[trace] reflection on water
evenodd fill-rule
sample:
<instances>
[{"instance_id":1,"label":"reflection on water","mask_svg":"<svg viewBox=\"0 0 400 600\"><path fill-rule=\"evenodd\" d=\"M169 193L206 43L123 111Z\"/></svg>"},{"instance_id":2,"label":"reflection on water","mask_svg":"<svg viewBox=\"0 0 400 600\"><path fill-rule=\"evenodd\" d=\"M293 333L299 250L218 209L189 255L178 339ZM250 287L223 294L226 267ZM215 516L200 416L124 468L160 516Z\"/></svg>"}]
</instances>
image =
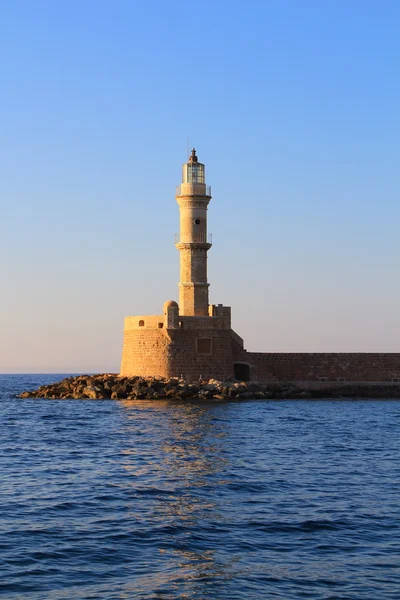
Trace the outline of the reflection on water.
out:
<instances>
[{"instance_id":1,"label":"reflection on water","mask_svg":"<svg viewBox=\"0 0 400 600\"><path fill-rule=\"evenodd\" d=\"M154 443L158 445L161 452L157 459L155 466L153 454L146 466L150 470L154 468L162 469L171 479L191 487L197 487L209 484L209 478L223 471L226 467L228 458L224 451L224 442L229 426L227 422L215 420L207 407L192 405L171 405L166 412L165 407L160 403L156 407L154 401L147 405L138 407L134 402L122 401L123 406L127 413L127 420L125 430L126 435L135 434L140 426L142 412L149 408L156 416L157 410L161 411L161 417L163 421L163 428L155 432ZM126 469L136 469L137 465L134 459L138 457L139 446L135 445L124 449L122 453L131 457L126 465ZM144 412L144 419L148 424L148 413ZM141 469L146 468L142 465Z\"/></svg>"},{"instance_id":2,"label":"reflection on water","mask_svg":"<svg viewBox=\"0 0 400 600\"><path fill-rule=\"evenodd\" d=\"M177 567L183 580L203 579L210 577L232 578L234 572L233 568L236 558L218 564L213 549L205 549L195 551L187 548L185 533L190 532L190 537L199 536L205 521L212 522L219 528L224 518L213 498L216 477L227 469L228 458L224 451L224 441L230 423L215 419L207 406L192 404L171 404L166 412L164 403L145 402L139 403L125 400L121 402L127 414L126 435L135 430L141 421L141 411L160 411L163 421L163 427L159 432L158 441L160 450L155 461L152 455L146 465L137 466L138 447L122 449L122 454L128 459L123 467L136 477L141 476L147 477L152 473L159 472L161 490L167 484L175 493L164 496L155 496L153 507L154 517L165 525L167 523L173 535L156 548L163 557L164 569L170 563L172 578L176 578ZM192 490L201 487L208 488L205 497ZM161 578L165 585L169 575L164 570ZM159 585L161 580L153 574Z\"/></svg>"}]
</instances>

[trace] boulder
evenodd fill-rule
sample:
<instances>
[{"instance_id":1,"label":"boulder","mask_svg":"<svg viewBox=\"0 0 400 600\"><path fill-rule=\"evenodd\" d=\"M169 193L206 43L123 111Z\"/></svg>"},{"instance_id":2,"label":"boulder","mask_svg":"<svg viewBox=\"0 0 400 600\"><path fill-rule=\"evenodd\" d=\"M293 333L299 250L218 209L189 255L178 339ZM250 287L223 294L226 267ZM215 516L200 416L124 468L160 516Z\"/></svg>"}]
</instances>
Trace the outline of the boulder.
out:
<instances>
[{"instance_id":1,"label":"boulder","mask_svg":"<svg viewBox=\"0 0 400 600\"><path fill-rule=\"evenodd\" d=\"M162 381L158 381L156 379L151 387L155 390L155 392L158 394L164 394L166 383Z\"/></svg>"},{"instance_id":2,"label":"boulder","mask_svg":"<svg viewBox=\"0 0 400 600\"><path fill-rule=\"evenodd\" d=\"M201 388L197 396L201 399L202 398L206 399L211 398L213 398L216 392L216 390L210 389L204 389L204 386L202 390Z\"/></svg>"},{"instance_id":3,"label":"boulder","mask_svg":"<svg viewBox=\"0 0 400 600\"><path fill-rule=\"evenodd\" d=\"M219 384L217 383L209 383L201 386L201 389L204 390L214 391L218 391L221 389Z\"/></svg>"},{"instance_id":4,"label":"boulder","mask_svg":"<svg viewBox=\"0 0 400 600\"><path fill-rule=\"evenodd\" d=\"M220 400L224 401L229 400L229 397L223 394L214 394L213 399L216 400Z\"/></svg>"},{"instance_id":5,"label":"boulder","mask_svg":"<svg viewBox=\"0 0 400 600\"><path fill-rule=\"evenodd\" d=\"M165 393L167 398L173 398L177 397L178 392L179 388L176 386L166 386L164 390L164 394Z\"/></svg>"},{"instance_id":6,"label":"boulder","mask_svg":"<svg viewBox=\"0 0 400 600\"><path fill-rule=\"evenodd\" d=\"M132 390L131 386L128 386L122 383L117 383L116 385L112 386L111 390L112 390L111 398L119 398L121 399L126 398L131 391ZM113 394L117 394L114 397Z\"/></svg>"},{"instance_id":7,"label":"boulder","mask_svg":"<svg viewBox=\"0 0 400 600\"><path fill-rule=\"evenodd\" d=\"M239 394L237 388L233 387L231 388L227 388L227 393L230 398L236 398ZM223 388L223 393L225 393L224 389Z\"/></svg>"},{"instance_id":8,"label":"boulder","mask_svg":"<svg viewBox=\"0 0 400 600\"><path fill-rule=\"evenodd\" d=\"M83 395L88 398L99 399L105 398L104 394L104 390L101 386L97 385L92 385L90 386L86 386L82 391Z\"/></svg>"},{"instance_id":9,"label":"boulder","mask_svg":"<svg viewBox=\"0 0 400 600\"><path fill-rule=\"evenodd\" d=\"M236 382L232 384L232 386L239 394L248 391L248 390L247 386L245 382L239 382L241 383Z\"/></svg>"},{"instance_id":10,"label":"boulder","mask_svg":"<svg viewBox=\"0 0 400 600\"><path fill-rule=\"evenodd\" d=\"M188 387L188 389L193 393L191 394L195 395L199 392L200 388L197 384L190 384Z\"/></svg>"}]
</instances>

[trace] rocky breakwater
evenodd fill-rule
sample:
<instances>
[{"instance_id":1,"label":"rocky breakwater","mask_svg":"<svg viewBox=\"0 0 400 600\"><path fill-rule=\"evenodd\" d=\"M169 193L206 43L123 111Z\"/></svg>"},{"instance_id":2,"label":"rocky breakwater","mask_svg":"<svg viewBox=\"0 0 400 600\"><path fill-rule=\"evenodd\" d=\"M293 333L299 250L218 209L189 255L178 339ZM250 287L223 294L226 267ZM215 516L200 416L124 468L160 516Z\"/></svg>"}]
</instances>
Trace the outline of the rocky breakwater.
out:
<instances>
[{"instance_id":1,"label":"rocky breakwater","mask_svg":"<svg viewBox=\"0 0 400 600\"><path fill-rule=\"evenodd\" d=\"M121 377L111 374L104 374L100 375L85 375L67 378L53 384L42 386L33 391L24 391L19 398L77 399L108 399L149 400L172 399L213 400L217 401L226 400L233 400L287 398L310 398L311 394L290 384L270 385L255 382L223 381L212 380L189 383L181 379L175 378L166 379L158 378L130 377Z\"/></svg>"},{"instance_id":2,"label":"rocky breakwater","mask_svg":"<svg viewBox=\"0 0 400 600\"><path fill-rule=\"evenodd\" d=\"M190 383L180 378L120 377L115 374L102 374L100 375L84 375L68 378L56 383L39 387L36 391L24 391L19 398L78 399L120 399L137 400L185 399L219 401L230 400L267 399L345 398L400 398L400 384L358 383L345 383L331 387L327 384L317 390L314 382L306 383L301 387L289 382L272 382L268 384L257 382L205 380Z\"/></svg>"}]
</instances>

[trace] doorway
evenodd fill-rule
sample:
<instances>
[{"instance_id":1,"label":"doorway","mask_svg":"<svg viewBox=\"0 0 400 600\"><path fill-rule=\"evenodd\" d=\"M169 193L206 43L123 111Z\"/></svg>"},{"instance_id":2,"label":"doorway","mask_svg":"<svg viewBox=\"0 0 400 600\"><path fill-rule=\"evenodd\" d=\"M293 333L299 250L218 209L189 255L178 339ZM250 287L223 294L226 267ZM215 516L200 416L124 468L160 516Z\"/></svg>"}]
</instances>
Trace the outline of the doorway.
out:
<instances>
[{"instance_id":1,"label":"doorway","mask_svg":"<svg viewBox=\"0 0 400 600\"><path fill-rule=\"evenodd\" d=\"M250 367L248 364L244 363L234 363L234 374L236 379L243 381L249 381L250 379Z\"/></svg>"}]
</instances>

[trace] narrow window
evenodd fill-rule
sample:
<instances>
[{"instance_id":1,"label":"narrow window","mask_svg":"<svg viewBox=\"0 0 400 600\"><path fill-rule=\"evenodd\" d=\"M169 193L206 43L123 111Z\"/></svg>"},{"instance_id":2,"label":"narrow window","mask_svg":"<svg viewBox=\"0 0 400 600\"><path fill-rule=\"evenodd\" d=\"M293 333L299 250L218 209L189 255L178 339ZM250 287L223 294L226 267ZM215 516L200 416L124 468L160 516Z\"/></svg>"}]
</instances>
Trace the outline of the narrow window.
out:
<instances>
[{"instance_id":1,"label":"narrow window","mask_svg":"<svg viewBox=\"0 0 400 600\"><path fill-rule=\"evenodd\" d=\"M143 327L145 325L144 320L140 320L138 324L140 326L138 327Z\"/></svg>"},{"instance_id":2,"label":"narrow window","mask_svg":"<svg viewBox=\"0 0 400 600\"><path fill-rule=\"evenodd\" d=\"M158 328L161 328L159 329L163 328L163 323L161 322L158 323Z\"/></svg>"}]
</instances>

